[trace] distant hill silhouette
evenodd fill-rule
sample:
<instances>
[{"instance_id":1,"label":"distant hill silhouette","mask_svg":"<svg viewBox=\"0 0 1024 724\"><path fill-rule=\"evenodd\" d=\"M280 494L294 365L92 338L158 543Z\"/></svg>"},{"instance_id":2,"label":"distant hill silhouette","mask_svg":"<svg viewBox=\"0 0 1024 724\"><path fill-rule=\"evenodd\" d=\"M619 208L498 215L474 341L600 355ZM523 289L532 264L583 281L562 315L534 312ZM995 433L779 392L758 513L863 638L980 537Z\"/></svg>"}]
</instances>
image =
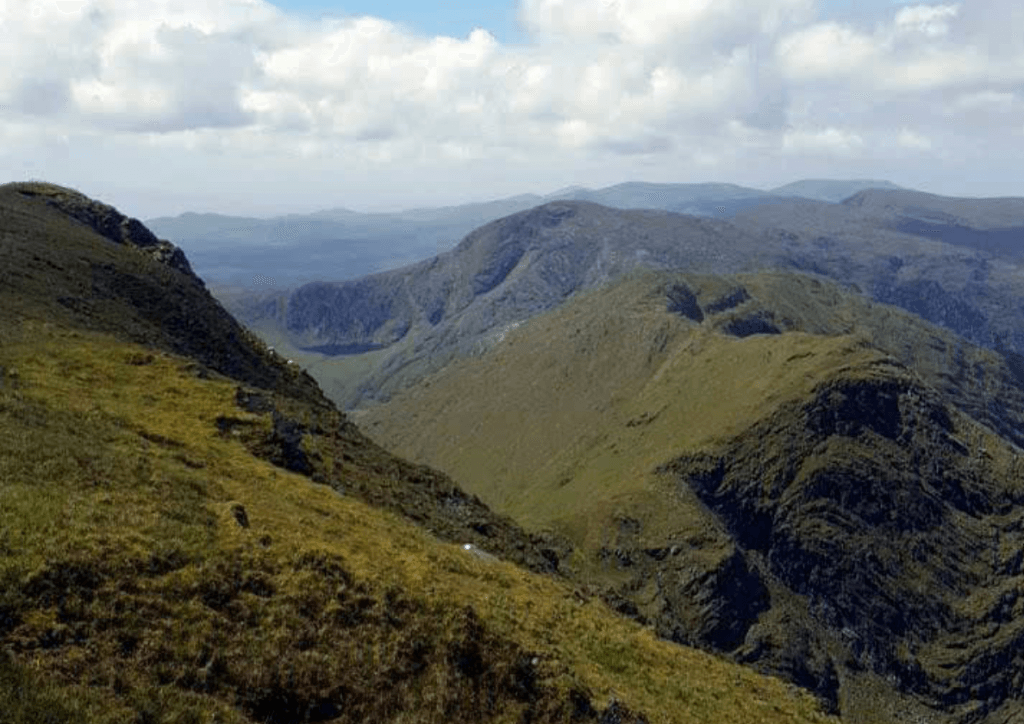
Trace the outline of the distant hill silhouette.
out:
<instances>
[{"instance_id":1,"label":"distant hill silhouette","mask_svg":"<svg viewBox=\"0 0 1024 724\"><path fill-rule=\"evenodd\" d=\"M838 203L857 193L870 189L897 190L904 190L900 186L884 180L870 180L866 179L848 180L822 179L805 179L771 189L770 194L782 196L801 197L810 199Z\"/></svg>"},{"instance_id":2,"label":"distant hill silhouette","mask_svg":"<svg viewBox=\"0 0 1024 724\"><path fill-rule=\"evenodd\" d=\"M147 226L185 249L211 287L233 286L251 290L274 286L279 292L310 281L338 281L408 265L449 249L471 231L494 220L556 200L584 200L619 209L638 208L660 209L716 218L730 218L741 210L803 196L818 199L835 196L837 187L847 192L842 198L873 184L888 188L899 188L887 182L855 181L808 181L791 184L796 191L767 191L724 183L677 184L628 182L600 189L572 186L546 195L524 194L491 201L436 208L424 208L385 213L362 213L343 208L263 219L193 213L147 220Z\"/></svg>"}]
</instances>

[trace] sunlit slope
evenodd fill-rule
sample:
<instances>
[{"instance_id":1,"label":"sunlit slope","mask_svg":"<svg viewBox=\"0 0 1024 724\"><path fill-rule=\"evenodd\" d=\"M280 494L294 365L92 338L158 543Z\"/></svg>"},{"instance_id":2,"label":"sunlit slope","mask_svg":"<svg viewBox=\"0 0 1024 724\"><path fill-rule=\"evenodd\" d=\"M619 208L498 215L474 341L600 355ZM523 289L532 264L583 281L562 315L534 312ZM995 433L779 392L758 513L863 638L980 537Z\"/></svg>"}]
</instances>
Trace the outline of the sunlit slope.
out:
<instances>
[{"instance_id":1,"label":"sunlit slope","mask_svg":"<svg viewBox=\"0 0 1024 724\"><path fill-rule=\"evenodd\" d=\"M613 614L597 600L584 600L568 585L440 541L406 521L253 456L223 420L248 420L255 427L271 428L270 414L241 412L238 383L222 378L197 379L190 360L88 332L70 332L49 324L29 323L6 331L0 361L0 644L0 696L3 722L39 722L45 715L67 721L334 722L613 721L680 722L825 722L806 695L719 658L656 640L650 632Z\"/></svg>"},{"instance_id":2,"label":"sunlit slope","mask_svg":"<svg viewBox=\"0 0 1024 724\"><path fill-rule=\"evenodd\" d=\"M583 296L518 327L486 355L454 364L356 420L383 444L445 470L462 486L530 528L554 528L578 546L569 565L620 610L647 623L665 638L712 648L812 689L851 722L1000 722L1023 711L1016 682L1024 670L1018 652L1024 640L1021 561L1024 485L1018 456L1022 413L1020 377L1005 360L901 311L877 305L815 279L787 273L720 278L662 273L640 275Z\"/></svg>"},{"instance_id":3,"label":"sunlit slope","mask_svg":"<svg viewBox=\"0 0 1024 724\"><path fill-rule=\"evenodd\" d=\"M484 356L455 363L386 404L351 414L372 437L400 454L442 468L491 505L530 526L544 526L606 498L648 490L653 468L673 454L692 452L736 434L786 401L801 399L830 376L901 360L994 428L1020 435L1022 394L998 355L964 344L950 333L923 323L908 327L916 318L806 276L782 273L720 277L665 273L640 273L610 287L583 295L560 308L511 330L497 347ZM686 298L685 288L695 294L692 305L701 321L668 308Z\"/></svg>"},{"instance_id":4,"label":"sunlit slope","mask_svg":"<svg viewBox=\"0 0 1024 724\"><path fill-rule=\"evenodd\" d=\"M75 190L49 183L19 183L0 186L0 345L26 319L70 329L106 332L120 340L191 358L190 372L203 379L220 376L253 386L260 392L245 395L247 410L272 414L269 428L240 417L220 420L223 431L237 436L253 454L318 482L340 486L336 479L343 474L347 493L374 505L401 513L446 540L479 544L492 553L535 570L553 570L558 564L554 551L541 548L551 543L526 536L519 527L497 516L435 471L401 460L373 444L334 407L308 373L271 350L225 311L191 270L183 254L168 242L156 239L141 223Z\"/></svg>"}]
</instances>

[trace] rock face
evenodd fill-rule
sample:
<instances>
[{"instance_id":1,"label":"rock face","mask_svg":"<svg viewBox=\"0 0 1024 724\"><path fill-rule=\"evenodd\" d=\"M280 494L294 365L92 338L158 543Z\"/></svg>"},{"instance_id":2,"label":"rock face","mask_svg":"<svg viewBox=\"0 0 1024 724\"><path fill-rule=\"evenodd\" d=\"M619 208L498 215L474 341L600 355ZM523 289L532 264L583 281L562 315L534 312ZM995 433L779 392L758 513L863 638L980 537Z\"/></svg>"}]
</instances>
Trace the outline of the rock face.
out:
<instances>
[{"instance_id":1,"label":"rock face","mask_svg":"<svg viewBox=\"0 0 1024 724\"><path fill-rule=\"evenodd\" d=\"M915 383L897 366L870 379L840 379L821 386L809 402L780 410L718 450L674 461L666 467L724 523L742 550L763 562L764 573L805 598L816 622L839 635L844 653L837 666L869 671L894 681L900 690L920 696L938 710L956 713L955 721L975 721L991 713L1019 708L1013 682L1024 676L1024 664L1015 649L1024 634L1024 623L1006 616L1016 605L1015 591L1024 581L1014 558L1007 561L995 541L1006 535L1004 517L1021 499L1020 480L994 476L984 456L955 439L953 420L934 392ZM799 652L787 644L793 656L764 648L754 638L738 657L807 685L806 675L785 669ZM819 672L812 688L832 702L839 688L835 673ZM797 641L811 660L828 658L826 646L799 643L813 640L814 628L804 628ZM994 641L984 640L993 625L1005 629ZM979 661L1001 661L999 669Z\"/></svg>"},{"instance_id":2,"label":"rock face","mask_svg":"<svg viewBox=\"0 0 1024 724\"><path fill-rule=\"evenodd\" d=\"M769 608L769 592L758 570L751 567L742 551L722 541L718 550L703 550L700 558L679 554L694 545L648 548L623 542L613 551L604 549L598 553L603 560L612 559L619 568L628 572L630 581L614 590L605 591L604 597L612 607L654 627L659 636L683 644L730 652L742 644L760 614ZM654 581L654 590L641 592ZM642 607L637 601L643 597Z\"/></svg>"},{"instance_id":3,"label":"rock face","mask_svg":"<svg viewBox=\"0 0 1024 724\"><path fill-rule=\"evenodd\" d=\"M401 339L411 326L415 310L410 300L393 278L369 277L343 285L315 283L302 287L289 301L285 323L288 330L313 343L326 340L335 345L390 345Z\"/></svg>"}]
</instances>

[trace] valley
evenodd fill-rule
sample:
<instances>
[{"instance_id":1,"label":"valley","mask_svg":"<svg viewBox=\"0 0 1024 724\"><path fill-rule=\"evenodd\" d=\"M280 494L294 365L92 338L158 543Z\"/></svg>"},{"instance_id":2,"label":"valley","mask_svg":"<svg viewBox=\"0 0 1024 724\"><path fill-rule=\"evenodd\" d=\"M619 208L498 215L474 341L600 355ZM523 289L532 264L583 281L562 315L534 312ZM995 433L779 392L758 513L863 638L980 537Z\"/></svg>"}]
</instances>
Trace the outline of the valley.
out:
<instances>
[{"instance_id":1,"label":"valley","mask_svg":"<svg viewBox=\"0 0 1024 724\"><path fill-rule=\"evenodd\" d=\"M618 209L582 197L548 201L484 223L440 255L356 280L311 282L288 292L208 289L180 248L113 208L65 187L37 183L0 186L0 441L0 692L16 705L12 722L37 721L44 710L82 721L207 721L383 721L803 722L1001 724L1019 717L1024 579L1024 367L1016 231L1024 223L1019 200L950 200L896 188L856 189L818 184L822 199L773 198L718 220L661 209ZM624 185L615 194L665 192L661 204L681 190ZM705 200L755 197L717 186Z\"/></svg>"}]
</instances>

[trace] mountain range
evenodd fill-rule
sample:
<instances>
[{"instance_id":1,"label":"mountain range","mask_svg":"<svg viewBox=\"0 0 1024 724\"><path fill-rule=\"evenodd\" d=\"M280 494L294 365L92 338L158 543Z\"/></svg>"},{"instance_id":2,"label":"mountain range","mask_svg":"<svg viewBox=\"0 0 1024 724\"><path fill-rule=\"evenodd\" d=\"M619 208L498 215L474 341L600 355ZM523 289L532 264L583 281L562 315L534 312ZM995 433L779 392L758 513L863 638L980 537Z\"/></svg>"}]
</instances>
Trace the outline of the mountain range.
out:
<instances>
[{"instance_id":1,"label":"mountain range","mask_svg":"<svg viewBox=\"0 0 1024 724\"><path fill-rule=\"evenodd\" d=\"M19 183L0 186L0 637L0 721L24 724L48 721L105 722L561 722L832 721L805 692L690 648L673 645L586 595L561 568L566 542L522 529L435 470L397 458L370 441L323 394L311 377L273 352L229 315L191 271L181 251L113 208L57 184Z\"/></svg>"},{"instance_id":2,"label":"mountain range","mask_svg":"<svg viewBox=\"0 0 1024 724\"><path fill-rule=\"evenodd\" d=\"M457 358L479 353L514 325L558 305L576 292L593 288L637 267L726 274L761 269L796 270L819 275L856 289L875 300L898 306L955 332L974 343L1008 354L1024 354L1024 291L1019 273L1024 232L1024 199L973 199L944 197L912 191L866 189L839 203L808 200L780 201L739 212L730 221L657 210L619 210L586 201L555 201L493 221L469 233L454 249L405 267L352 280L312 282L289 292L216 293L233 314L311 372L334 401L348 410L387 399L392 393Z\"/></svg>"},{"instance_id":3,"label":"mountain range","mask_svg":"<svg viewBox=\"0 0 1024 724\"><path fill-rule=\"evenodd\" d=\"M261 219L194 212L146 220L146 226L184 249L210 287L234 287L251 290L272 286L280 291L311 281L352 279L422 260L454 246L461 238L483 224L555 200L585 200L616 208L653 208L722 218L731 216L738 210L795 197L829 201L839 200L867 187L899 189L888 181L804 180L768 191L730 184L661 184L630 182L596 190L573 186L546 195L524 194L498 200L447 207L413 209L391 213L362 213L340 208Z\"/></svg>"},{"instance_id":4,"label":"mountain range","mask_svg":"<svg viewBox=\"0 0 1024 724\"><path fill-rule=\"evenodd\" d=\"M609 604L675 641L707 648L812 689L847 721L1010 722L1021 715L1017 682L1024 674L1021 584L1024 416L1024 382L1002 357L911 315L813 277L789 272L725 275L639 271L526 321L482 355L455 362L354 418L380 445L448 472L462 487L530 529L547 529L569 538L575 552L566 565L600 591Z\"/></svg>"},{"instance_id":5,"label":"mountain range","mask_svg":"<svg viewBox=\"0 0 1024 724\"><path fill-rule=\"evenodd\" d=\"M1024 582L1024 384L1016 230L1024 225L1024 199L953 199L900 189L864 188L836 201L778 198L718 220L664 209L618 209L587 199L556 199L483 223L446 252L402 268L347 281L318 281L290 291L215 296L180 247L101 201L50 183L0 185L0 678L1 722L72 721L379 722L800 722L1002 724L1022 717Z\"/></svg>"}]
</instances>

